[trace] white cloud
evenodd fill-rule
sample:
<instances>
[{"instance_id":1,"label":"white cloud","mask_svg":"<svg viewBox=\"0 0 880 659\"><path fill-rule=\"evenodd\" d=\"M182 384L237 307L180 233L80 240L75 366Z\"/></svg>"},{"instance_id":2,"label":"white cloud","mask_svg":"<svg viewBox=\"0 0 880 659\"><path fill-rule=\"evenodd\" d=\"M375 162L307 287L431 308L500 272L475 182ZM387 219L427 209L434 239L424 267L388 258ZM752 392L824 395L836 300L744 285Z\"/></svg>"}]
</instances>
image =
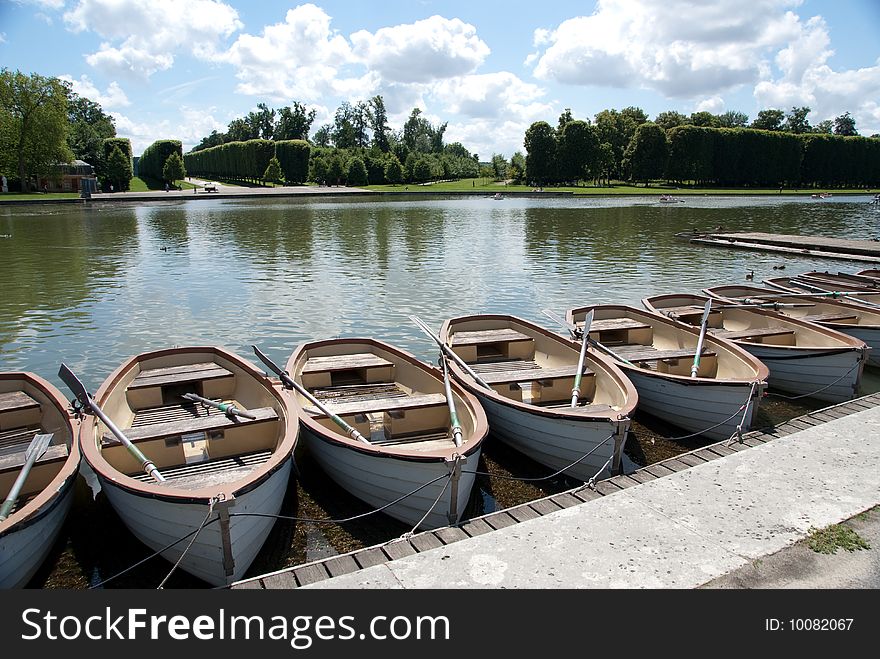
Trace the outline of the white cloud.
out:
<instances>
[{"instance_id":1,"label":"white cloud","mask_svg":"<svg viewBox=\"0 0 880 659\"><path fill-rule=\"evenodd\" d=\"M6 34L2 32L0 32L0 44L5 43L6 43Z\"/></svg>"},{"instance_id":2,"label":"white cloud","mask_svg":"<svg viewBox=\"0 0 880 659\"><path fill-rule=\"evenodd\" d=\"M352 58L348 41L330 29L331 18L320 8L312 4L305 4L288 11L284 22L266 26L260 36L242 34L222 58L237 68L237 77L240 81L237 91L244 94L265 95L279 99L299 98L307 101L316 100L332 91L341 67L350 62Z\"/></svg>"},{"instance_id":3,"label":"white cloud","mask_svg":"<svg viewBox=\"0 0 880 659\"><path fill-rule=\"evenodd\" d=\"M716 95L709 98L706 98L698 102L696 106L696 111L699 112L706 111L715 114L719 114L725 109L725 101L719 96Z\"/></svg>"},{"instance_id":4,"label":"white cloud","mask_svg":"<svg viewBox=\"0 0 880 659\"><path fill-rule=\"evenodd\" d=\"M381 28L374 33L362 30L350 35L354 53L370 70L378 72L385 80L406 83L428 82L439 79L449 78L473 72L490 53L489 47L479 38L475 27L456 18L449 19L436 15L414 23Z\"/></svg>"},{"instance_id":5,"label":"white cloud","mask_svg":"<svg viewBox=\"0 0 880 659\"><path fill-rule=\"evenodd\" d=\"M65 3L65 0L14 0L19 4L26 4L35 5L41 8L54 10L58 10L64 7Z\"/></svg>"},{"instance_id":6,"label":"white cloud","mask_svg":"<svg viewBox=\"0 0 880 659\"><path fill-rule=\"evenodd\" d=\"M166 120L155 122L139 122L119 112L108 113L114 118L118 137L131 139L133 155L140 155L150 145L157 140L172 139L181 140L184 152L188 151L203 138L214 130L221 132L225 131L227 125L213 117L218 108L193 108L184 106L177 109L177 117L173 122Z\"/></svg>"},{"instance_id":7,"label":"white cloud","mask_svg":"<svg viewBox=\"0 0 880 659\"><path fill-rule=\"evenodd\" d=\"M136 0L78 0L76 6L64 13L64 22L72 32L93 31L105 40L97 51L86 56L88 64L109 73L149 77L158 71L172 68L175 54L184 51L202 59L211 60L217 53L218 44L243 26L235 9L219 0L189 0L185 5L175 0L156 0L146 3Z\"/></svg>"},{"instance_id":8,"label":"white cloud","mask_svg":"<svg viewBox=\"0 0 880 659\"><path fill-rule=\"evenodd\" d=\"M649 0L599 0L595 14L566 20L551 32L539 30L534 33L536 46L547 45L533 69L537 78L570 84L652 88L669 97L690 97L713 94L744 84L757 81L762 61L768 48L798 33L798 18L786 8L798 4L797 0L753 0L749 5L749 12L741 12L741 0L719 0L710 3L676 0L660 3Z\"/></svg>"},{"instance_id":9,"label":"white cloud","mask_svg":"<svg viewBox=\"0 0 880 659\"><path fill-rule=\"evenodd\" d=\"M476 118L486 118L501 117L511 114L520 114L531 102L543 96L545 91L536 85L524 82L515 75L508 72L464 76L436 84L433 91L435 96L444 101L447 110L454 113Z\"/></svg>"},{"instance_id":10,"label":"white cloud","mask_svg":"<svg viewBox=\"0 0 880 659\"><path fill-rule=\"evenodd\" d=\"M869 135L880 131L880 113L875 99L880 98L880 59L872 66L857 69L836 71L827 63L834 53L830 46L831 41L826 23L819 17L813 17L800 27L800 33L778 52L775 59L779 72L775 78L772 71L766 71L763 79L755 86L754 95L761 107L788 110L792 107L807 106L811 108L810 119L813 124L850 112L856 121L856 127L860 133Z\"/></svg>"},{"instance_id":11,"label":"white cloud","mask_svg":"<svg viewBox=\"0 0 880 659\"><path fill-rule=\"evenodd\" d=\"M59 79L69 82L74 92L79 95L101 105L104 110L129 106L130 102L125 93L116 81L111 82L105 91L102 93L86 75L82 75L78 81L69 75L59 75Z\"/></svg>"}]
</instances>

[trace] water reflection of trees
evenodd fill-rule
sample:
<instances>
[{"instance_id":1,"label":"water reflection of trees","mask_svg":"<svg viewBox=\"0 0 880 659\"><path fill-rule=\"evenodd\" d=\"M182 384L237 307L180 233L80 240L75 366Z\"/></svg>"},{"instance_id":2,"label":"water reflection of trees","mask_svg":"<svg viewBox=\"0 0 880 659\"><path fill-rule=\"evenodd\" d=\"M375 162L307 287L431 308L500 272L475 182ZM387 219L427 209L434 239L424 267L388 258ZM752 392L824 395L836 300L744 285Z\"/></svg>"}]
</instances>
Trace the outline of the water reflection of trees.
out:
<instances>
[{"instance_id":1,"label":"water reflection of trees","mask_svg":"<svg viewBox=\"0 0 880 659\"><path fill-rule=\"evenodd\" d=\"M0 343L7 344L14 336L30 329L31 322L51 325L57 318L57 312L75 310L109 282L117 279L139 248L138 223L134 209L86 206L82 208L35 214L7 215L0 220L0 234L10 237L0 240L0 278L5 284L0 300Z\"/></svg>"}]
</instances>

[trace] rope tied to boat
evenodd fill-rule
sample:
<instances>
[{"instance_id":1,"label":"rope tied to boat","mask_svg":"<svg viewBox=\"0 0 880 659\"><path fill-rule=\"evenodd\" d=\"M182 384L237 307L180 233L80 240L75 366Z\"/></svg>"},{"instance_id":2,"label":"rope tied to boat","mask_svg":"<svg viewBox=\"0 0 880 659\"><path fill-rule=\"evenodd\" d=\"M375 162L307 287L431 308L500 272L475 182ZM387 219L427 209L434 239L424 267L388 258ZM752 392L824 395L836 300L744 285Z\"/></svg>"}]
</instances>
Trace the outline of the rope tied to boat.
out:
<instances>
[{"instance_id":1,"label":"rope tied to boat","mask_svg":"<svg viewBox=\"0 0 880 659\"><path fill-rule=\"evenodd\" d=\"M439 494L420 520L414 525L412 529L401 536L402 539L411 537L432 512L442 498L449 486L452 480L453 473L450 472L444 485Z\"/></svg>"},{"instance_id":2,"label":"rope tied to boat","mask_svg":"<svg viewBox=\"0 0 880 659\"><path fill-rule=\"evenodd\" d=\"M208 511L205 517L192 536L189 543L160 584L157 586L157 590L163 589L165 584L176 570L184 558L195 542L197 538L208 522L214 511L214 505L225 500L225 494L222 493L211 498L209 502Z\"/></svg>"},{"instance_id":3,"label":"rope tied to boat","mask_svg":"<svg viewBox=\"0 0 880 659\"><path fill-rule=\"evenodd\" d=\"M741 444L743 441L743 426L745 425L746 419L750 405L750 403L754 396L756 388L760 381L754 381L751 386L749 397L744 405L740 408L743 412L743 416L735 431L727 441L727 445L731 444L735 437Z\"/></svg>"},{"instance_id":4,"label":"rope tied to boat","mask_svg":"<svg viewBox=\"0 0 880 659\"><path fill-rule=\"evenodd\" d=\"M474 471L461 471L465 473L521 482L538 482L555 478L581 462L607 443L616 437L616 432L610 435L605 439L575 461L551 474L542 477L530 478L508 476L499 474L492 474L488 472ZM614 455L609 460L613 459Z\"/></svg>"},{"instance_id":5,"label":"rope tied to boat","mask_svg":"<svg viewBox=\"0 0 880 659\"><path fill-rule=\"evenodd\" d=\"M595 491L595 483L598 476L606 470L609 466L611 462L612 458L609 458L603 466L586 482L582 488L576 488L579 489L587 488Z\"/></svg>"},{"instance_id":6,"label":"rope tied to boat","mask_svg":"<svg viewBox=\"0 0 880 659\"><path fill-rule=\"evenodd\" d=\"M834 381L827 385L815 391L797 396L790 396L783 394L772 392L768 392L768 395L781 398L788 400L796 400L807 397L813 396L834 386L847 377L857 368L863 363L859 360L845 373Z\"/></svg>"}]
</instances>

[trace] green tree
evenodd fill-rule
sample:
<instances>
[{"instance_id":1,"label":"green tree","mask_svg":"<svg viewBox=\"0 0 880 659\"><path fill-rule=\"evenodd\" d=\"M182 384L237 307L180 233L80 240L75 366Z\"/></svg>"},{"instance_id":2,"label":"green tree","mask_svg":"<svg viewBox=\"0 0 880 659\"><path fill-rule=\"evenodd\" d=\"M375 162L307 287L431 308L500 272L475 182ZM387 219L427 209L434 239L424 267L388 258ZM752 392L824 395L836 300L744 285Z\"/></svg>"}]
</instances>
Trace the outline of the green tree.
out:
<instances>
[{"instance_id":1,"label":"green tree","mask_svg":"<svg viewBox=\"0 0 880 659\"><path fill-rule=\"evenodd\" d=\"M835 118L833 131L835 135L844 136L857 136L858 134L856 128L855 121L851 116L849 112L847 112Z\"/></svg>"},{"instance_id":2,"label":"green tree","mask_svg":"<svg viewBox=\"0 0 880 659\"><path fill-rule=\"evenodd\" d=\"M834 125L832 120L823 120L816 124L813 128L812 132L822 134L832 134L833 132Z\"/></svg>"},{"instance_id":3,"label":"green tree","mask_svg":"<svg viewBox=\"0 0 880 659\"><path fill-rule=\"evenodd\" d=\"M707 111L699 111L691 114L689 124L700 127L718 127L718 117Z\"/></svg>"},{"instance_id":4,"label":"green tree","mask_svg":"<svg viewBox=\"0 0 880 659\"><path fill-rule=\"evenodd\" d=\"M783 122L785 118L785 114L782 110L774 109L759 110L757 117L751 124L751 128L762 130L769 130L773 131L782 129Z\"/></svg>"},{"instance_id":5,"label":"green tree","mask_svg":"<svg viewBox=\"0 0 880 659\"><path fill-rule=\"evenodd\" d=\"M273 156L269 161L269 162L262 177L264 181L276 183L280 182L282 178L282 170L278 158Z\"/></svg>"},{"instance_id":6,"label":"green tree","mask_svg":"<svg viewBox=\"0 0 880 659\"><path fill-rule=\"evenodd\" d=\"M431 179L432 176L430 160L426 157L422 156L416 156L412 166L412 172L411 179L417 182L425 182Z\"/></svg>"},{"instance_id":7,"label":"green tree","mask_svg":"<svg viewBox=\"0 0 880 659\"><path fill-rule=\"evenodd\" d=\"M682 125L685 125L689 123L688 117L677 111L671 110L659 113L656 117L654 123L666 130Z\"/></svg>"},{"instance_id":8,"label":"green tree","mask_svg":"<svg viewBox=\"0 0 880 659\"><path fill-rule=\"evenodd\" d=\"M68 102L68 118L69 128L67 141L74 158L85 161L94 167L97 175L102 176L103 158L103 139L117 136L114 119L103 112L100 105L84 97L71 93Z\"/></svg>"},{"instance_id":9,"label":"green tree","mask_svg":"<svg viewBox=\"0 0 880 659\"><path fill-rule=\"evenodd\" d=\"M793 107L785 119L784 129L789 132L796 134L811 133L812 129L807 117L811 110L809 107Z\"/></svg>"},{"instance_id":10,"label":"green tree","mask_svg":"<svg viewBox=\"0 0 880 659\"><path fill-rule=\"evenodd\" d=\"M508 177L518 184L525 180L526 172L526 160L525 155L521 152L517 151L511 156L509 169L508 170Z\"/></svg>"},{"instance_id":11,"label":"green tree","mask_svg":"<svg viewBox=\"0 0 880 659\"><path fill-rule=\"evenodd\" d=\"M347 174L347 185L352 186L360 186L367 185L368 181L368 173L364 161L360 158L354 158L349 162Z\"/></svg>"},{"instance_id":12,"label":"green tree","mask_svg":"<svg viewBox=\"0 0 880 659\"><path fill-rule=\"evenodd\" d=\"M560 180L577 185L578 181L589 178L591 172L595 165L599 140L593 127L584 121L574 120L566 123L561 132L557 130L557 146L556 159L557 173Z\"/></svg>"},{"instance_id":13,"label":"green tree","mask_svg":"<svg viewBox=\"0 0 880 659\"><path fill-rule=\"evenodd\" d=\"M55 165L68 162L73 158L67 142L68 120L68 89L58 78L49 78L34 74L27 76L18 71L12 72L5 68L0 71L0 172L20 179L23 191L27 189L27 182L31 176L49 174Z\"/></svg>"},{"instance_id":14,"label":"green tree","mask_svg":"<svg viewBox=\"0 0 880 659\"><path fill-rule=\"evenodd\" d=\"M557 132L561 132L568 123L574 121L573 115L570 109L566 108L559 118L557 126Z\"/></svg>"},{"instance_id":15,"label":"green tree","mask_svg":"<svg viewBox=\"0 0 880 659\"><path fill-rule=\"evenodd\" d=\"M556 179L556 159L557 143L554 129L546 122L540 121L532 124L526 131L524 145L527 153L526 160L526 178L529 183L535 183L541 185Z\"/></svg>"},{"instance_id":16,"label":"green tree","mask_svg":"<svg viewBox=\"0 0 880 659\"><path fill-rule=\"evenodd\" d=\"M744 112L730 110L718 115L718 127L725 128L740 128L748 126L748 117Z\"/></svg>"},{"instance_id":17,"label":"green tree","mask_svg":"<svg viewBox=\"0 0 880 659\"><path fill-rule=\"evenodd\" d=\"M637 181L644 181L647 186L651 180L661 178L664 174L668 157L668 146L666 132L658 125L651 123L644 123L638 127L627 149L625 156L625 162L632 178Z\"/></svg>"},{"instance_id":18,"label":"green tree","mask_svg":"<svg viewBox=\"0 0 880 659\"><path fill-rule=\"evenodd\" d=\"M163 178L168 182L172 184L179 180L185 179L187 174L185 168L183 160L178 152L174 151L166 159L163 168Z\"/></svg>"},{"instance_id":19,"label":"green tree","mask_svg":"<svg viewBox=\"0 0 880 659\"><path fill-rule=\"evenodd\" d=\"M508 163L502 154L493 154L491 161L495 180L501 181L507 179Z\"/></svg>"},{"instance_id":20,"label":"green tree","mask_svg":"<svg viewBox=\"0 0 880 659\"><path fill-rule=\"evenodd\" d=\"M132 172L131 161L118 146L114 146L107 160L106 170L107 174L107 179L116 191L120 191L128 189L130 179L132 178Z\"/></svg>"},{"instance_id":21,"label":"green tree","mask_svg":"<svg viewBox=\"0 0 880 659\"><path fill-rule=\"evenodd\" d=\"M403 180L403 170L400 161L395 156L391 156L386 163L384 171L385 178L388 183L394 185L400 184Z\"/></svg>"},{"instance_id":22,"label":"green tree","mask_svg":"<svg viewBox=\"0 0 880 659\"><path fill-rule=\"evenodd\" d=\"M294 102L292 106L287 106L278 110L277 117L273 133L273 139L277 141L304 140L308 138L309 132L316 116L316 110L308 110L302 103Z\"/></svg>"},{"instance_id":23,"label":"green tree","mask_svg":"<svg viewBox=\"0 0 880 659\"><path fill-rule=\"evenodd\" d=\"M339 153L334 153L328 160L326 173L328 185L339 185L344 183L345 171L345 166Z\"/></svg>"},{"instance_id":24,"label":"green tree","mask_svg":"<svg viewBox=\"0 0 880 659\"><path fill-rule=\"evenodd\" d=\"M636 130L637 126L647 121L646 114L638 107L628 107L621 111L613 110L604 110L598 113L595 118L595 123L598 138L600 143L607 143L612 147L613 159L613 165L610 176L620 177L624 152Z\"/></svg>"},{"instance_id":25,"label":"green tree","mask_svg":"<svg viewBox=\"0 0 880 659\"><path fill-rule=\"evenodd\" d=\"M324 124L314 133L312 140L316 146L323 148L330 146L331 138L332 126L328 124Z\"/></svg>"},{"instance_id":26,"label":"green tree","mask_svg":"<svg viewBox=\"0 0 880 659\"><path fill-rule=\"evenodd\" d=\"M377 95L369 100L367 110L367 115L373 135L373 144L377 147L384 153L389 152L391 148L389 139L390 129L388 125L387 113L382 95Z\"/></svg>"}]
</instances>

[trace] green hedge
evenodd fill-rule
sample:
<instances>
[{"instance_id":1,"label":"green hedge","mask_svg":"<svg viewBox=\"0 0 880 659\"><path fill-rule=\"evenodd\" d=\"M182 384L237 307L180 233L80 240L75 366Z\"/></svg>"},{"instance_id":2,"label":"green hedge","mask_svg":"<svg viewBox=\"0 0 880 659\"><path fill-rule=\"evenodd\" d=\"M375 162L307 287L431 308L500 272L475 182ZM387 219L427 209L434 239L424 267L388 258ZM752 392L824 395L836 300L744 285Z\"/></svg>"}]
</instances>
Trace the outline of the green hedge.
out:
<instances>
[{"instance_id":1,"label":"green hedge","mask_svg":"<svg viewBox=\"0 0 880 659\"><path fill-rule=\"evenodd\" d=\"M144 151L139 161L139 175L144 178L148 178L158 181L164 180L163 170L166 160L172 153L176 153L182 156L182 143L178 140L159 140L147 147Z\"/></svg>"},{"instance_id":2,"label":"green hedge","mask_svg":"<svg viewBox=\"0 0 880 659\"><path fill-rule=\"evenodd\" d=\"M184 159L186 169L189 175L213 177L235 180L261 181L270 160L275 154L275 142L268 140L250 140L248 141L231 142L210 148L185 154Z\"/></svg>"},{"instance_id":3,"label":"green hedge","mask_svg":"<svg viewBox=\"0 0 880 659\"><path fill-rule=\"evenodd\" d=\"M309 143L303 140L275 141L275 156L278 160L286 183L291 184L299 184L308 181L309 163L311 148Z\"/></svg>"}]
</instances>

